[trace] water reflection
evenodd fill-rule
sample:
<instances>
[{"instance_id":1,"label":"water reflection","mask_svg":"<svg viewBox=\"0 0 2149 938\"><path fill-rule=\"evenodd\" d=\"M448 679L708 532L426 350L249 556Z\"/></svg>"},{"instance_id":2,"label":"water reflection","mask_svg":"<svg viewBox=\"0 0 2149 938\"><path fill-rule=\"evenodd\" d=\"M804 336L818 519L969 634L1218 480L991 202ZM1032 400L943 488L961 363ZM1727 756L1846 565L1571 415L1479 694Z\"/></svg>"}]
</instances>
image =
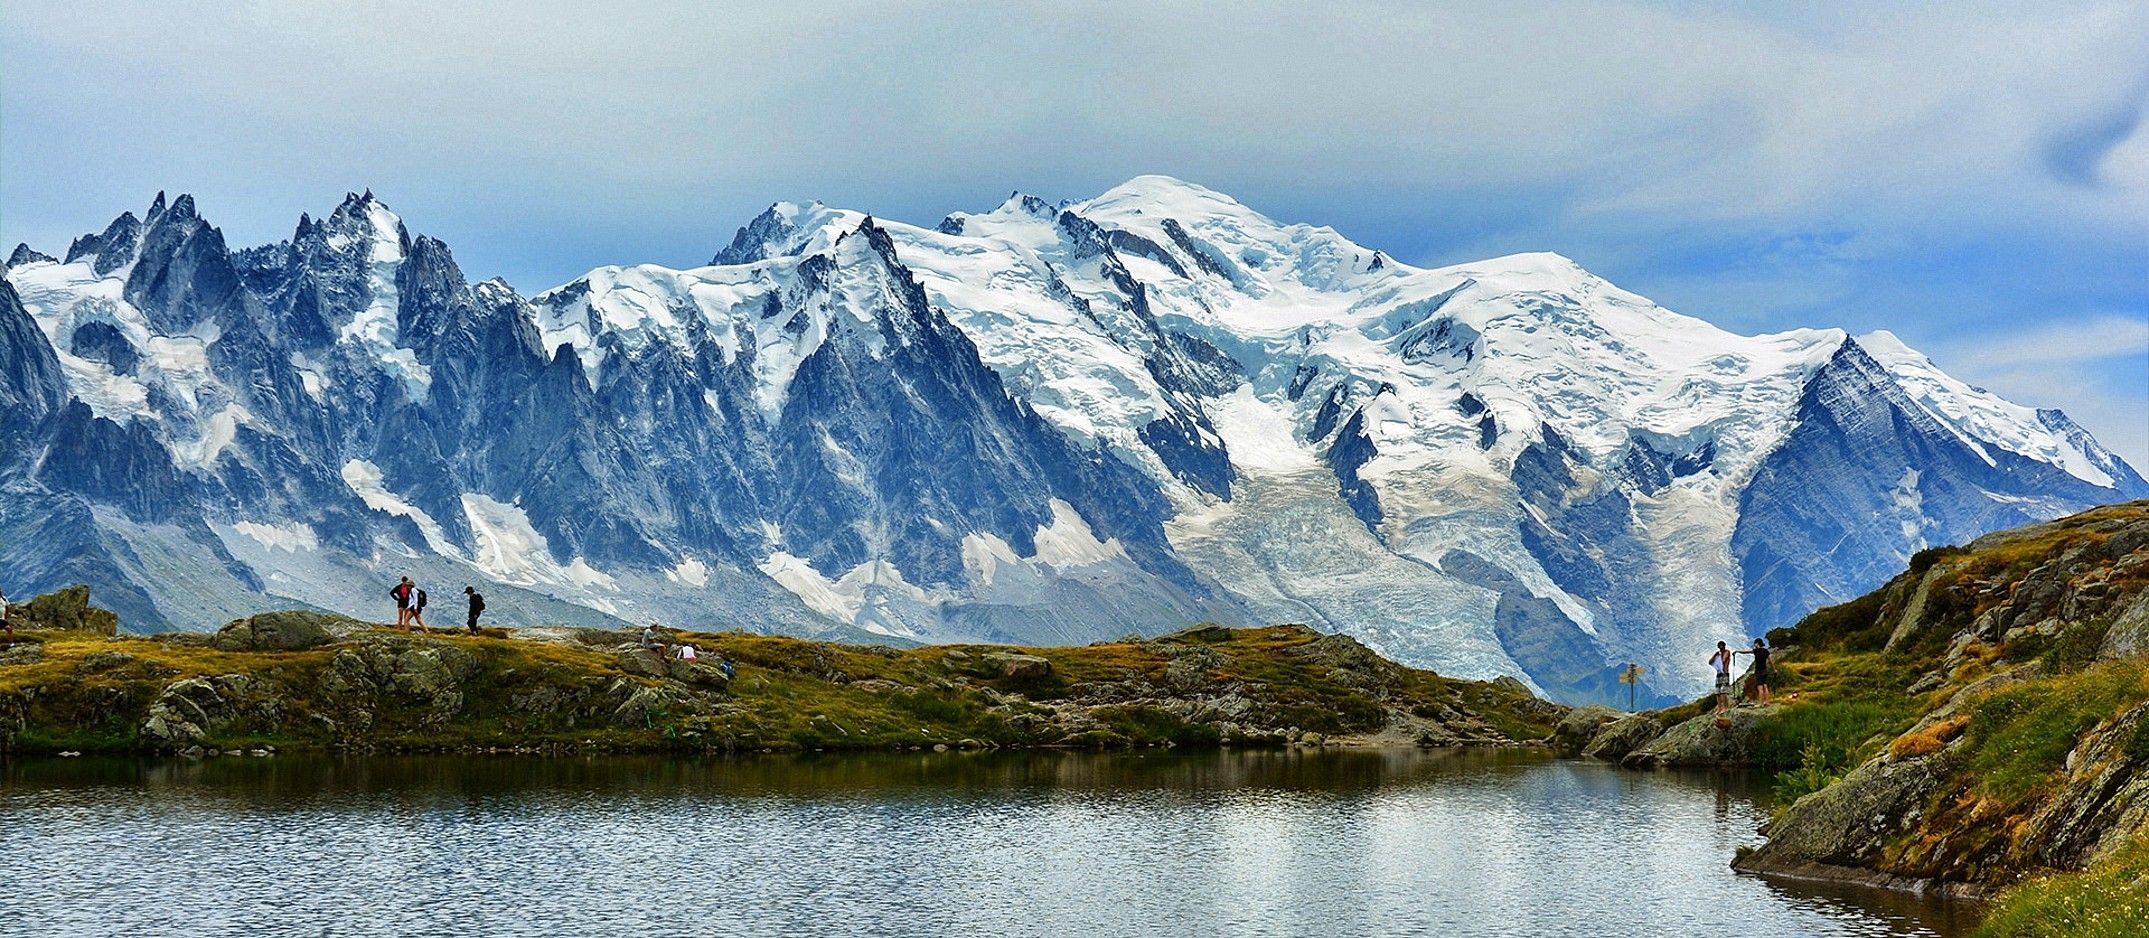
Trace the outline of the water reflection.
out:
<instances>
[{"instance_id":1,"label":"water reflection","mask_svg":"<svg viewBox=\"0 0 2149 938\"><path fill-rule=\"evenodd\" d=\"M1637 773L1523 753L1376 751L1201 753L930 753L725 759L444 757L211 759L206 761L44 760L0 764L0 882L39 882L38 890L0 889L0 931L59 934L138 933L829 934L976 935L1292 935L1953 934L1968 924L1960 908L1889 893L1780 884L1730 873L1731 851L1755 840L1756 801L1739 777Z\"/></svg>"}]
</instances>

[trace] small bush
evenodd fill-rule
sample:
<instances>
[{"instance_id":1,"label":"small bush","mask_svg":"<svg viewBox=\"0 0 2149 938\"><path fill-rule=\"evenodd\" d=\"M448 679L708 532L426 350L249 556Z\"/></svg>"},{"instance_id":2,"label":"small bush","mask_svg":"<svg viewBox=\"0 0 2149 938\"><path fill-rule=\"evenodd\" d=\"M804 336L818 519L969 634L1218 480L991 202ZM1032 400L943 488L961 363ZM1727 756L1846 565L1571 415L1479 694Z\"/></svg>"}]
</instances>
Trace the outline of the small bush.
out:
<instances>
[{"instance_id":1,"label":"small bush","mask_svg":"<svg viewBox=\"0 0 2149 938\"><path fill-rule=\"evenodd\" d=\"M1879 619L1886 592L1885 587L1845 603L1821 608L1810 614L1787 632L1778 629L1769 634L1771 644L1797 645L1817 649L1876 650L1885 643L1888 630Z\"/></svg>"},{"instance_id":2,"label":"small bush","mask_svg":"<svg viewBox=\"0 0 2149 938\"><path fill-rule=\"evenodd\" d=\"M1902 735L1889 745L1891 754L1898 758L1908 758L1926 755L1941 749L1949 742L1958 737L1971 720L1967 714L1958 714L1943 720L1939 721L1919 731Z\"/></svg>"},{"instance_id":3,"label":"small bush","mask_svg":"<svg viewBox=\"0 0 2149 938\"><path fill-rule=\"evenodd\" d=\"M1912 576L1921 576L1940 561L1967 553L1963 548L1955 546L1937 546L1915 552L1909 560L1908 569Z\"/></svg>"},{"instance_id":4,"label":"small bush","mask_svg":"<svg viewBox=\"0 0 2149 938\"><path fill-rule=\"evenodd\" d=\"M1773 783L1773 792L1779 805L1787 806L1799 798L1827 787L1839 780L1847 767L1845 755L1816 740L1809 742L1802 750L1799 766L1778 773Z\"/></svg>"}]
</instances>

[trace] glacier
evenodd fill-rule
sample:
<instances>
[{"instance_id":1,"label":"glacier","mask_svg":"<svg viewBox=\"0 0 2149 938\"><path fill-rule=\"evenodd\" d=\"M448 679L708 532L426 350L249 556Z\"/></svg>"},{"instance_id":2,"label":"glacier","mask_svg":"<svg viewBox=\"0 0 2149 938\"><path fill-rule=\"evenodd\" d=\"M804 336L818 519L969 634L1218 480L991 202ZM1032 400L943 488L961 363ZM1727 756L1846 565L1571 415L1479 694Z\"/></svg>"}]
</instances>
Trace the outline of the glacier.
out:
<instances>
[{"instance_id":1,"label":"glacier","mask_svg":"<svg viewBox=\"0 0 2149 938\"><path fill-rule=\"evenodd\" d=\"M469 283L449 252L365 191L276 244L233 250L183 195L78 239L59 258L18 246L0 289L0 565L19 594L87 581L137 629L204 629L244 612L296 604L376 614L387 582L406 572L446 597L464 582L484 587L497 618L598 625L651 621L867 641L1087 642L1193 624L1294 621L1355 635L1389 656L1463 677L1512 676L1562 701L1625 699L1615 675L1631 661L1650 669L1645 695L1667 701L1702 689L1714 641L1745 639L1875 586L1917 550L2111 501L2149 496L2149 482L2059 411L2026 408L1951 377L1891 334L1809 329L1748 337L1669 311L1548 252L1419 269L1322 227L1277 222L1219 192L1166 176L1140 176L1086 201L1023 195L921 227L807 201L775 203L699 267L609 266L528 297L498 279Z\"/></svg>"}]
</instances>

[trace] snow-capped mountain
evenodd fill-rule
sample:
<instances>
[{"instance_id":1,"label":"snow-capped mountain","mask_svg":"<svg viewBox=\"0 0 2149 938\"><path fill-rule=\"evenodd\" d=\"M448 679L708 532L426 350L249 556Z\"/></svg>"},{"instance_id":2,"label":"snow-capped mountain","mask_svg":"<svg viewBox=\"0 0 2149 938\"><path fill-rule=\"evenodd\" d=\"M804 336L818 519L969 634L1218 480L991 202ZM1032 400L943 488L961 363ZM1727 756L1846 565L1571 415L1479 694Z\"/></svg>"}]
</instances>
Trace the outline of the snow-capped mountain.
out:
<instances>
[{"instance_id":1,"label":"snow-capped mountain","mask_svg":"<svg viewBox=\"0 0 2149 938\"><path fill-rule=\"evenodd\" d=\"M1950 378L1893 337L1814 329L1747 338L1663 309L1548 253L1419 270L1321 228L1277 223L1216 192L1165 177L1140 177L1088 201L1056 204L1018 193L996 209L917 228L817 204L772 206L700 268L608 267L531 298L496 280L470 286L441 242L417 235L367 192L276 244L233 252L184 195L77 240L60 259L18 247L0 294L0 562L18 593L86 579L137 628L205 628L244 612L298 602L376 615L388 577L409 571L445 598L467 581L488 589L496 615L543 621L644 621L869 638L1079 642L1216 621L1300 621L1355 634L1389 654L1461 676L1515 675L1560 699L1610 698L1625 661L1652 666L1655 693L1688 693L1706 676L1696 652L1873 587L1917 549L2148 492L2149 483L2060 413L2023 408Z\"/></svg>"}]
</instances>

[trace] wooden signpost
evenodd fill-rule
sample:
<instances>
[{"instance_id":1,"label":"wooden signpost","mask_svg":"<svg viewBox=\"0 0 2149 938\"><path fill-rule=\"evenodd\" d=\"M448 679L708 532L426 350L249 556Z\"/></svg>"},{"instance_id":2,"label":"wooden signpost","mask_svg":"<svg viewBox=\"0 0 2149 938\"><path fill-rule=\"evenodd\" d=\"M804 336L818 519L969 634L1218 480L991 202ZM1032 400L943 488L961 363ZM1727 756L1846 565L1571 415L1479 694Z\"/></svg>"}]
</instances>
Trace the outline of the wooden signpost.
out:
<instances>
[{"instance_id":1,"label":"wooden signpost","mask_svg":"<svg viewBox=\"0 0 2149 938\"><path fill-rule=\"evenodd\" d=\"M1635 710L1635 702L1636 689L1645 670L1637 663L1631 663L1619 674L1619 681L1629 686L1630 703L1629 707L1630 711Z\"/></svg>"}]
</instances>

